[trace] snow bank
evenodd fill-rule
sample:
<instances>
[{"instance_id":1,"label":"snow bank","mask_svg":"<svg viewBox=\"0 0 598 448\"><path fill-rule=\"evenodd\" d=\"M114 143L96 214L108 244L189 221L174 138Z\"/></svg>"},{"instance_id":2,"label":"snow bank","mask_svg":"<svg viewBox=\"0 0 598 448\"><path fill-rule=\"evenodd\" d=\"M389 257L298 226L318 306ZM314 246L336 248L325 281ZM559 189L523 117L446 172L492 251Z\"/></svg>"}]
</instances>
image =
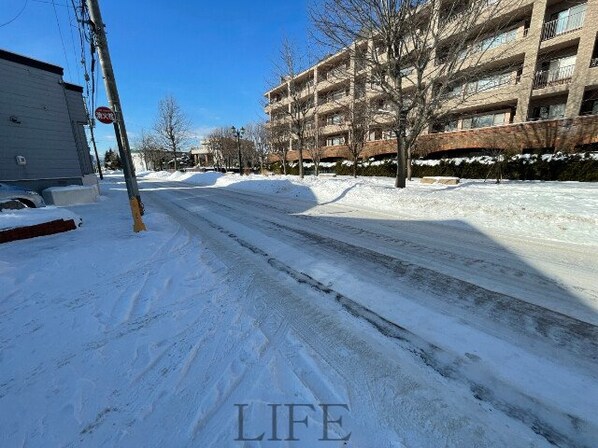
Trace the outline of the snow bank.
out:
<instances>
[{"instance_id":1,"label":"snow bank","mask_svg":"<svg viewBox=\"0 0 598 448\"><path fill-rule=\"evenodd\" d=\"M41 208L26 208L18 210L4 210L0 211L0 230L4 230L13 228L31 226L57 220L68 220L73 219L77 226L81 225L82 220L79 216L66 209L48 206Z\"/></svg>"},{"instance_id":2,"label":"snow bank","mask_svg":"<svg viewBox=\"0 0 598 448\"><path fill-rule=\"evenodd\" d=\"M209 187L226 188L262 194L290 197L323 204L332 202L343 205L381 212L403 219L450 220L459 220L483 229L497 231L501 233L583 244L598 244L598 183L523 181L505 181L499 184L477 180L463 180L458 186L438 185L421 185L419 179L409 182L406 189L394 189L392 178L361 177L356 179L345 176L320 178L309 175L302 180L296 176L271 176L251 175L242 177L217 173L177 173L172 174L164 173L152 173L145 176L146 180L179 181Z\"/></svg>"}]
</instances>

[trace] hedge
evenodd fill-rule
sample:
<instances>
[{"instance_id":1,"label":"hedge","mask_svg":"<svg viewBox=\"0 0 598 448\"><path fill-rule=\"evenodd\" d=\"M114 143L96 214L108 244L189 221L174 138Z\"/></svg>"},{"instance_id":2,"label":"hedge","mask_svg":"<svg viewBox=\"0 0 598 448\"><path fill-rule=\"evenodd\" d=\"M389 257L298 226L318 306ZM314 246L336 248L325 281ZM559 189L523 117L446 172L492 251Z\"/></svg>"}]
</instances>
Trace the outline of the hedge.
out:
<instances>
[{"instance_id":1,"label":"hedge","mask_svg":"<svg viewBox=\"0 0 598 448\"><path fill-rule=\"evenodd\" d=\"M502 178L514 180L571 181L598 182L598 160L589 153L564 155L560 154L547 157L532 155L528 157L515 157L498 162L483 163L475 158L454 160L448 159L440 159L436 165L428 164L422 160L414 160L412 167L412 177L435 176L453 176L461 178L474 179L496 178L498 163L502 171ZM394 160L385 160L381 161L367 161L358 165L358 176L383 176L394 177L396 173L396 164ZM320 167L320 172L327 173L335 173L339 175L353 175L353 169L350 163L338 161L333 167ZM287 174L298 175L298 165L293 166L287 166ZM282 169L278 162L269 167L274 172L281 173ZM314 173L314 167L305 167L304 171L307 176Z\"/></svg>"}]
</instances>

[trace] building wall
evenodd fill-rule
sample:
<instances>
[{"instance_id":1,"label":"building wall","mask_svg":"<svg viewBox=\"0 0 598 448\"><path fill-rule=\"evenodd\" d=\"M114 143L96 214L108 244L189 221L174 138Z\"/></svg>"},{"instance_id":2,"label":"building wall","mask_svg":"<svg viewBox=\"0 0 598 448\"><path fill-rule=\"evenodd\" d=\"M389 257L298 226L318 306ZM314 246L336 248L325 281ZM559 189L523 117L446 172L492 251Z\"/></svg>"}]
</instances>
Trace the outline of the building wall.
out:
<instances>
[{"instance_id":1,"label":"building wall","mask_svg":"<svg viewBox=\"0 0 598 448\"><path fill-rule=\"evenodd\" d=\"M88 144L84 126L88 124L88 116L82 96L82 91L79 87L66 84L64 92L66 97L68 110L77 149L77 153L82 174L87 175L95 172L90 153L90 149Z\"/></svg>"},{"instance_id":2,"label":"building wall","mask_svg":"<svg viewBox=\"0 0 598 448\"><path fill-rule=\"evenodd\" d=\"M83 175L92 172L91 162L82 126L86 120L81 93L65 89L61 68L40 63L41 68L12 60L11 55L3 51L0 55L0 181L18 184L32 188L39 189L54 185L81 184ZM26 165L17 165L16 156L25 156Z\"/></svg>"}]
</instances>

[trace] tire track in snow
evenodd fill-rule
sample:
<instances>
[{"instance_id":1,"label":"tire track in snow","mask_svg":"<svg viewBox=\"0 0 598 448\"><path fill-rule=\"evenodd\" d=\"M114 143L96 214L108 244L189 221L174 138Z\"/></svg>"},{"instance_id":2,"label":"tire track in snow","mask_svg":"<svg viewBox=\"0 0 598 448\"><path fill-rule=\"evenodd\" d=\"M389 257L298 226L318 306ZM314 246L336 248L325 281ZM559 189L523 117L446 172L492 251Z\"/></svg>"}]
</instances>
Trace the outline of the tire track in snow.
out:
<instances>
[{"instance_id":1,"label":"tire track in snow","mask_svg":"<svg viewBox=\"0 0 598 448\"><path fill-rule=\"evenodd\" d=\"M477 285L401 259L343 241L329 235L323 236L306 227L292 226L271 219L245 216L243 222L253 221L257 228L266 226L266 231L272 234L279 234L283 232L290 236L289 240L302 245L308 244L312 249L311 253L321 252L326 249L336 253L346 259L359 260L377 268L367 271L391 278L398 276L401 282L418 289L425 285L427 291L433 294L438 303L457 307L481 319L480 328L499 323L534 341L544 341L547 347L556 346L566 350L578 359L586 359L593 365L598 359L598 327L577 319L525 301L515 297L490 290ZM218 206L237 216L238 210L209 198L200 198L204 201Z\"/></svg>"},{"instance_id":2,"label":"tire track in snow","mask_svg":"<svg viewBox=\"0 0 598 448\"><path fill-rule=\"evenodd\" d=\"M233 240L242 247L261 257L275 269L291 277L297 282L308 286L326 295L331 296L351 314L367 322L384 335L397 340L414 353L426 364L443 376L467 383L475 397L489 403L506 414L522 422L551 443L558 446L585 445L569 438L570 431L561 431L569 422L558 421L556 427L536 415L530 410L537 407L535 399L515 390L509 391L512 396L516 396L523 407L502 399L501 395L496 395L484 385L473 382L465 376L463 366L468 360L455 359L453 355L442 352L439 348L428 343L407 330L386 319L349 298L337 292L302 272L296 270L271 256L266 252L217 223L203 216L193 214L195 220L200 221ZM159 200L165 208L178 207L178 214L190 212L185 206L176 202L172 204ZM335 351L328 351L325 356L335 358ZM314 345L321 351L323 347L318 343ZM364 249L360 247L353 247L361 253ZM509 388L509 384L500 384L504 388ZM309 341L310 333L303 335ZM408 263L398 262L403 265L409 265ZM315 237L309 233L305 236ZM293 233L297 230L289 228ZM490 380L499 382L497 378ZM448 354L449 362L445 361ZM595 433L595 428L589 430ZM482 289L474 285L469 286ZM443 355L444 360L438 355Z\"/></svg>"},{"instance_id":3,"label":"tire track in snow","mask_svg":"<svg viewBox=\"0 0 598 448\"><path fill-rule=\"evenodd\" d=\"M442 224L443 240L439 241L425 231L431 229L431 235L438 231L439 223L418 221L419 231L414 232L411 224L407 221L408 234L396 239L397 228L393 226L388 214L366 209L362 210L375 215L381 222L373 224L374 232L352 225L353 220L362 221L363 217L349 217L344 220L331 220L328 215L332 213L329 209L324 215L303 211L320 205L300 200L284 202L276 196L257 194L232 189L218 189L218 194L209 195L210 199L221 206L226 207L220 200L223 196L228 201L237 204L246 213L250 213L259 218L259 213L265 209L284 216L304 221L307 228L315 230L314 224L318 225L322 233L326 223L332 231L329 235L335 235L335 229L341 228L361 239L360 244L368 246L373 241L407 248L410 261L417 263L423 262L425 267L432 267L437 271L466 280L473 275L477 281L487 281L490 289L499 288L498 292L516 291L527 290L527 294L519 298L556 311L573 312L568 306L559 302L560 296L555 295L552 290L559 289L567 296L566 290L574 286L537 274L534 270L521 270L513 266L512 255L505 257L500 253L505 251L499 243L489 248L487 239L476 245L474 241L462 241L462 228ZM587 251L575 245L525 238L525 253L518 255L526 260L529 252L533 253L532 261L541 261L551 268L559 267L556 275L570 280L569 272L573 267L576 272L576 281L594 290L587 291L583 288L576 289L594 302L598 291L593 280L596 269L587 266ZM576 311L572 316L581 320L589 319L589 323L598 324L598 317L590 317L585 309ZM539 284L546 286L532 298L528 292L535 290ZM463 243L467 244L467 253L478 254L477 258L466 256L463 250ZM505 239L517 241L520 246L522 240L502 235ZM500 284L495 281L497 272L501 273ZM296 203L300 204L300 209L289 207ZM352 213L353 208L341 213ZM200 197L199 191L195 190L196 197ZM435 260L445 260L441 264ZM552 302L546 302L549 296ZM574 258L569 254L577 254Z\"/></svg>"}]
</instances>

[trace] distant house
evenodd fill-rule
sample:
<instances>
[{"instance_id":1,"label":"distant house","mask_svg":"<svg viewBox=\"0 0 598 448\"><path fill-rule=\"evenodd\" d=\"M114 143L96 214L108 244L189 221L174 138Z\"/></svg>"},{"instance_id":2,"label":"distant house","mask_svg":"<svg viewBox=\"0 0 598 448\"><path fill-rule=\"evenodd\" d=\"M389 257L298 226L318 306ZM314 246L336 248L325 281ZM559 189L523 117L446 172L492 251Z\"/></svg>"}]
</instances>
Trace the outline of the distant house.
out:
<instances>
[{"instance_id":1,"label":"distant house","mask_svg":"<svg viewBox=\"0 0 598 448\"><path fill-rule=\"evenodd\" d=\"M131 153L134 168L136 172L141 172L146 171L150 168L148 168L148 164L146 159L141 152L133 150Z\"/></svg>"},{"instance_id":2,"label":"distant house","mask_svg":"<svg viewBox=\"0 0 598 448\"><path fill-rule=\"evenodd\" d=\"M202 140L199 148L192 148L190 153L193 158L193 162L195 166L206 167L211 167L218 164L218 162L222 157L219 150L213 150L209 139Z\"/></svg>"},{"instance_id":3,"label":"distant house","mask_svg":"<svg viewBox=\"0 0 598 448\"><path fill-rule=\"evenodd\" d=\"M82 95L83 89L79 86L69 84L63 81L63 68L6 51L0 49L0 182L19 185L39 191L50 186L81 185L97 185L84 127L89 122Z\"/></svg>"}]
</instances>

